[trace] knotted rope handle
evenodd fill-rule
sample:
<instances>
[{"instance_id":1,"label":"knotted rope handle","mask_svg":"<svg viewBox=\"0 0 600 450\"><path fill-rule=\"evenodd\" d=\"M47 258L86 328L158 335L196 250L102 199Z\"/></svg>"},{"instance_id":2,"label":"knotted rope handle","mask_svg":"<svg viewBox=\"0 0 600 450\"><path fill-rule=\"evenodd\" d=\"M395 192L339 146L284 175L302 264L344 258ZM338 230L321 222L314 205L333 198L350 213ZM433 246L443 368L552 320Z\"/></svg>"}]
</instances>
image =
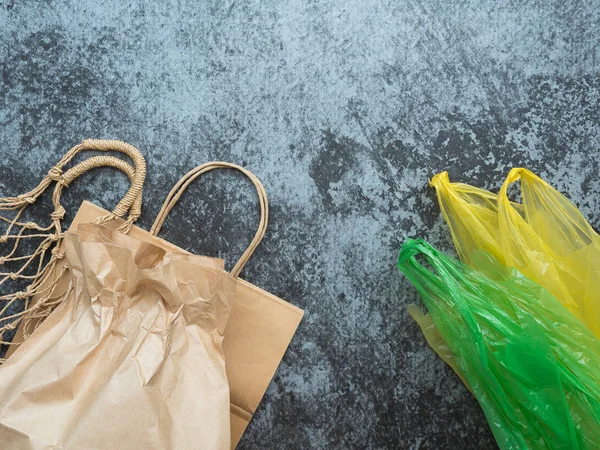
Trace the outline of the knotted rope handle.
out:
<instances>
[{"instance_id":1,"label":"knotted rope handle","mask_svg":"<svg viewBox=\"0 0 600 450\"><path fill-rule=\"evenodd\" d=\"M64 188L69 186L72 181L87 172L95 168L106 167L113 167L125 173L129 179L132 186L136 182L137 170L125 161L119 158L102 155L89 158L71 168L61 176L56 185L53 194L52 199L54 207L54 212L50 215L55 227L59 232L61 228L61 221L65 214L65 209L60 203L60 199ZM141 190L130 207L128 217L124 224L118 229L127 233L134 221L141 215L142 195ZM104 223L115 218L123 216L122 210L116 210L123 202L123 198L113 212L108 215L96 219L94 223Z\"/></svg>"},{"instance_id":2,"label":"knotted rope handle","mask_svg":"<svg viewBox=\"0 0 600 450\"><path fill-rule=\"evenodd\" d=\"M150 231L151 234L158 235L167 216L171 210L180 198L183 193L192 182L201 175L215 169L233 169L242 173L248 177L256 189L259 199L261 215L258 229L254 237L249 246L235 265L231 272L232 276L237 278L245 265L263 238L268 224L268 201L266 192L260 180L250 171L236 164L225 162L209 162L194 168L181 178L168 195Z\"/></svg>"},{"instance_id":3,"label":"knotted rope handle","mask_svg":"<svg viewBox=\"0 0 600 450\"><path fill-rule=\"evenodd\" d=\"M70 149L48 173L36 188L22 195L0 199L0 210L14 209L34 203L37 199L48 187L54 180L59 184L68 184L75 178L92 167L86 166L84 161L83 166L78 165L83 172L71 172L71 176L67 180L63 173L64 167L79 153L87 150L120 152L130 157L134 163L135 171L129 190L110 214L100 220L104 222L119 217L123 217L129 210L131 222L135 221L141 214L141 194L146 175L146 163L144 158L137 148L127 143L116 140L106 140L88 139ZM135 200L140 197L139 201Z\"/></svg>"}]
</instances>

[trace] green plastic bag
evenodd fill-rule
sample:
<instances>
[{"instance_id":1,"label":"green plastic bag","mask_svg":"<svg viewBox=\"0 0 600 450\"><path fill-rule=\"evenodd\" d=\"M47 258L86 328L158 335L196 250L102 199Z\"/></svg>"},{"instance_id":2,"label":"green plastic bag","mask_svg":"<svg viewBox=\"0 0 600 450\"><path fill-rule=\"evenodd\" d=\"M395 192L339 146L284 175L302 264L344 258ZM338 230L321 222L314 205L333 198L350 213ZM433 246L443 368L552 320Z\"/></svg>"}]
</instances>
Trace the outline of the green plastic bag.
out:
<instances>
[{"instance_id":1,"label":"green plastic bag","mask_svg":"<svg viewBox=\"0 0 600 450\"><path fill-rule=\"evenodd\" d=\"M502 266L490 254L479 252L473 256L472 268L441 253L422 240L410 240L402 247L397 266L416 287L431 316L412 314L424 328L433 323L453 357L449 362L474 394L482 407L497 441L501 449L600 449L600 343L593 334L547 291L515 270ZM427 261L430 269L421 264L416 257ZM423 330L428 339L433 337Z\"/></svg>"}]
</instances>

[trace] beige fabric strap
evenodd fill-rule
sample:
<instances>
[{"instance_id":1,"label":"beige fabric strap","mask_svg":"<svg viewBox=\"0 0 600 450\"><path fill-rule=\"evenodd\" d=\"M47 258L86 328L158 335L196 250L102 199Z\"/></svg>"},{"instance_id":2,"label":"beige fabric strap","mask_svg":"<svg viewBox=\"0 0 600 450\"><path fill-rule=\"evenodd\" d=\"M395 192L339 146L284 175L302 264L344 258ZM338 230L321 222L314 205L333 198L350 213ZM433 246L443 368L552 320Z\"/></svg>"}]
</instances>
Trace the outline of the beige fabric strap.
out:
<instances>
[{"instance_id":1,"label":"beige fabric strap","mask_svg":"<svg viewBox=\"0 0 600 450\"><path fill-rule=\"evenodd\" d=\"M241 172L248 177L255 187L259 198L261 214L259 226L257 231L251 243L235 265L231 272L232 276L238 277L243 268L263 238L268 224L268 201L266 192L260 180L250 171L236 164L225 162L209 162L195 168L182 177L169 193L150 231L154 235L158 235L167 216L189 185L197 178L204 173L217 169L233 169Z\"/></svg>"}]
</instances>

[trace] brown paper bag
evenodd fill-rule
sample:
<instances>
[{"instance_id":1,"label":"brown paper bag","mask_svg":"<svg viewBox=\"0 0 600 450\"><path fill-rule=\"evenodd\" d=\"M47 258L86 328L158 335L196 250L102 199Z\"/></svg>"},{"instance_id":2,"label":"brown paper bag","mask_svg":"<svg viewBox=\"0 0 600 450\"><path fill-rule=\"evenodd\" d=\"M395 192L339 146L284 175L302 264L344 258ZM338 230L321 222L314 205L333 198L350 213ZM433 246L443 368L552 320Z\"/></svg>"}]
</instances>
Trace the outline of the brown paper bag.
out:
<instances>
[{"instance_id":1,"label":"brown paper bag","mask_svg":"<svg viewBox=\"0 0 600 450\"><path fill-rule=\"evenodd\" d=\"M157 246L167 251L187 253L174 245L153 235L157 234L167 214L190 183L201 174L216 168L233 168L245 173L254 182L261 201L262 217L261 224L251 245L231 272L236 277L236 287L232 302L232 309L224 332L225 336L223 343L226 361L226 370L230 388L231 408L231 448L235 448L260 402L303 316L302 310L243 280L237 276L260 241L266 228L268 217L268 206L264 189L258 180L252 174L241 167L226 163L209 163L193 170L183 177L170 193L152 229L152 235L134 225L128 233L131 237ZM92 222L106 214L105 210L89 202L83 202L70 228L75 229L79 224Z\"/></svg>"},{"instance_id":2,"label":"brown paper bag","mask_svg":"<svg viewBox=\"0 0 600 450\"><path fill-rule=\"evenodd\" d=\"M27 450L56 449L117 449L121 450L180 449L230 449L229 393L222 343L223 332L230 310L230 299L236 284L234 278L223 270L223 261L176 252L168 252L158 246L141 241L99 224L83 224L66 234L64 244L71 280L62 296L61 303L0 369L0 440L3 449Z\"/></svg>"},{"instance_id":3,"label":"brown paper bag","mask_svg":"<svg viewBox=\"0 0 600 450\"><path fill-rule=\"evenodd\" d=\"M167 215L179 199L189 184L202 174L215 169L235 169L246 175L253 183L258 193L261 210L261 219L258 231L248 248L234 267L231 273L237 281L230 318L225 329L224 347L231 399L231 431L232 449L236 446L255 412L289 345L304 314L302 310L279 298L239 278L240 272L264 236L268 222L268 203L266 193L260 181L252 173L237 165L223 162L212 162L197 167L186 174L171 190L151 230L151 234L157 235L161 228Z\"/></svg>"}]
</instances>

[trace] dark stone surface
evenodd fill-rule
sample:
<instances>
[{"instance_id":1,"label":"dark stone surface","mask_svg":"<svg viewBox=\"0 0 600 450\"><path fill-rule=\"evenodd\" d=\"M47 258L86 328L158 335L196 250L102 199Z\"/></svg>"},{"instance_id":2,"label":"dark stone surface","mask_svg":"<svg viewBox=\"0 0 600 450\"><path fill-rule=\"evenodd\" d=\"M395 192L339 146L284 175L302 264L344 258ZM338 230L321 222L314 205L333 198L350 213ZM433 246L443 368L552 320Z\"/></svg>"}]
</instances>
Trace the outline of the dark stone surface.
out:
<instances>
[{"instance_id":1,"label":"dark stone surface","mask_svg":"<svg viewBox=\"0 0 600 450\"><path fill-rule=\"evenodd\" d=\"M30 189L69 147L88 137L119 138L140 147L150 164L141 226L148 228L170 186L191 167L216 158L244 164L262 179L271 198L271 221L267 237L245 270L244 278L305 309L306 317L241 444L244 449L316 448L482 449L496 446L480 408L454 374L432 353L406 311L406 304L420 302L413 288L395 269L396 252L407 237L422 237L451 253L452 243L426 179L439 171L448 169L452 178L496 190L511 166L528 166L573 199L597 229L600 224L599 146L600 142L600 2L528 1L522 2L341 0L298 2L293 0L209 1L34 1L0 0L0 195L13 195ZM193 186L169 219L162 236L194 252L223 256L230 262L240 255L257 225L255 200L250 184L231 174L210 175ZM127 188L125 177L108 170L90 174L67 190L66 202L71 218L83 197L110 209Z\"/></svg>"}]
</instances>

